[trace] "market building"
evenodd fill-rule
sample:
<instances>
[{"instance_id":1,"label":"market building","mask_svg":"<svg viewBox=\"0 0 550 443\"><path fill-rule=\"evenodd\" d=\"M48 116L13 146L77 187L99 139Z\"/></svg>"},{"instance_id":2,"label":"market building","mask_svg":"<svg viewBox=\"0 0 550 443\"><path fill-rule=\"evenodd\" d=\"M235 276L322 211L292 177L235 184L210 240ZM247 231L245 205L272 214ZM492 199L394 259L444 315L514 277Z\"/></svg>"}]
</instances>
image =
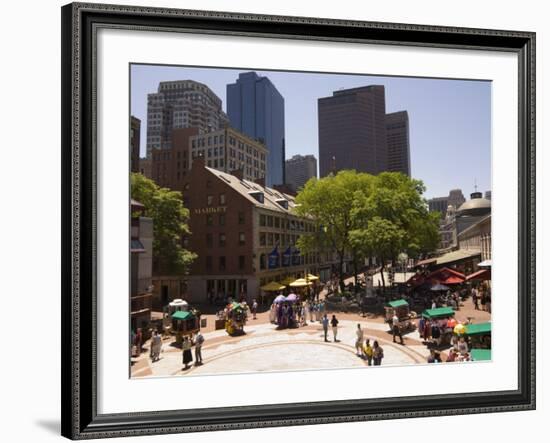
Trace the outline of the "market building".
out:
<instances>
[{"instance_id":1,"label":"market building","mask_svg":"<svg viewBox=\"0 0 550 443\"><path fill-rule=\"evenodd\" d=\"M262 180L255 182L243 179L241 170L232 175L206 166L204 157L196 157L184 188L184 200L190 212L190 236L184 240L184 246L198 255L191 268L187 283L188 287L187 300L191 302L205 302L211 297L225 297L244 298L250 301L260 296L260 286L273 280L280 281L286 277L303 278L306 272L316 273L320 267L318 254L302 255L296 246L298 238L305 233L314 231L313 223L292 213L295 204L294 197L263 185Z\"/></svg>"},{"instance_id":2,"label":"market building","mask_svg":"<svg viewBox=\"0 0 550 443\"><path fill-rule=\"evenodd\" d=\"M131 321L131 327L135 332L139 327L146 331L149 327L153 305L152 284L153 238L153 222L151 218L143 216L144 206L138 202L132 199L131 204L131 240L130 245L131 261L130 301Z\"/></svg>"}]
</instances>

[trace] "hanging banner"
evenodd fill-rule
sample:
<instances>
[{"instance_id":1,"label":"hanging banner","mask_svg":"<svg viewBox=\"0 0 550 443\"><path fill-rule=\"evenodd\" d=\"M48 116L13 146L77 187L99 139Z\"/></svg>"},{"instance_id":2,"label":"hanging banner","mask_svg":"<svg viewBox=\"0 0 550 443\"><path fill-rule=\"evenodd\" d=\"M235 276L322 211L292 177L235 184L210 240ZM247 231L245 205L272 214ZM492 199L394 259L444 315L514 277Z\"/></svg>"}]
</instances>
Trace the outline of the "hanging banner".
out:
<instances>
[{"instance_id":1,"label":"hanging banner","mask_svg":"<svg viewBox=\"0 0 550 443\"><path fill-rule=\"evenodd\" d=\"M278 268L279 266L279 258L278 247L276 246L271 252L268 257L268 265L269 269Z\"/></svg>"},{"instance_id":2,"label":"hanging banner","mask_svg":"<svg viewBox=\"0 0 550 443\"><path fill-rule=\"evenodd\" d=\"M283 267L287 267L290 266L291 262L291 247L289 246L284 252L282 258L282 265Z\"/></svg>"}]
</instances>

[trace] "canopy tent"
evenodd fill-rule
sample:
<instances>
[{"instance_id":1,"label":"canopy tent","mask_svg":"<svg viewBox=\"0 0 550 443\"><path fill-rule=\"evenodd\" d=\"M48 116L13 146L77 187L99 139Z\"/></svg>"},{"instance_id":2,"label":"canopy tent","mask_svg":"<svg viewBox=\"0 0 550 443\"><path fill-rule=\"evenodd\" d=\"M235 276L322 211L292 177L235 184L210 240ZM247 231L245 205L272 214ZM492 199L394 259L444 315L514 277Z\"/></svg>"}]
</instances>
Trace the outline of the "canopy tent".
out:
<instances>
[{"instance_id":1,"label":"canopy tent","mask_svg":"<svg viewBox=\"0 0 550 443\"><path fill-rule=\"evenodd\" d=\"M460 284L464 282L464 279L456 276L449 276L449 277L441 281L442 284L447 285Z\"/></svg>"},{"instance_id":2,"label":"canopy tent","mask_svg":"<svg viewBox=\"0 0 550 443\"><path fill-rule=\"evenodd\" d=\"M475 348L477 349L472 349L470 352L471 357L473 361L487 361L491 360L491 350L489 349L479 349Z\"/></svg>"},{"instance_id":3,"label":"canopy tent","mask_svg":"<svg viewBox=\"0 0 550 443\"><path fill-rule=\"evenodd\" d=\"M427 309L422 312L423 317L428 319L432 319L444 317L450 317L455 315L455 311L450 307L439 307L441 308Z\"/></svg>"},{"instance_id":4,"label":"canopy tent","mask_svg":"<svg viewBox=\"0 0 550 443\"><path fill-rule=\"evenodd\" d=\"M466 277L466 281L477 280L490 280L491 278L491 270L489 269L482 269L471 274Z\"/></svg>"},{"instance_id":5,"label":"canopy tent","mask_svg":"<svg viewBox=\"0 0 550 443\"><path fill-rule=\"evenodd\" d=\"M486 260L485 260L477 264L478 267L491 267L492 265L492 260L490 259Z\"/></svg>"},{"instance_id":6,"label":"canopy tent","mask_svg":"<svg viewBox=\"0 0 550 443\"><path fill-rule=\"evenodd\" d=\"M169 303L169 306L173 307L188 306L188 304L185 300L181 299L174 299L173 301Z\"/></svg>"},{"instance_id":7,"label":"canopy tent","mask_svg":"<svg viewBox=\"0 0 550 443\"><path fill-rule=\"evenodd\" d=\"M284 289L285 289L285 285L283 285L274 281L271 281L265 285L260 287L261 290L268 292L280 291Z\"/></svg>"},{"instance_id":8,"label":"canopy tent","mask_svg":"<svg viewBox=\"0 0 550 443\"><path fill-rule=\"evenodd\" d=\"M306 279L308 281L314 281L319 280L319 277L312 274L307 274Z\"/></svg>"},{"instance_id":9,"label":"canopy tent","mask_svg":"<svg viewBox=\"0 0 550 443\"><path fill-rule=\"evenodd\" d=\"M415 265L415 267L425 266L429 265L434 264L437 262L437 258L428 258L430 259L426 259L418 261Z\"/></svg>"},{"instance_id":10,"label":"canopy tent","mask_svg":"<svg viewBox=\"0 0 550 443\"><path fill-rule=\"evenodd\" d=\"M173 314L172 315L172 319L179 320L187 320L195 318L195 316L192 312L188 311L177 311Z\"/></svg>"},{"instance_id":11,"label":"canopy tent","mask_svg":"<svg viewBox=\"0 0 550 443\"><path fill-rule=\"evenodd\" d=\"M486 323L471 324L467 325L466 328L466 335L475 335L490 334L491 332L491 322L484 322Z\"/></svg>"},{"instance_id":12,"label":"canopy tent","mask_svg":"<svg viewBox=\"0 0 550 443\"><path fill-rule=\"evenodd\" d=\"M403 299L398 299L400 300L396 300L388 302L387 304L389 307L396 308L409 305L407 301Z\"/></svg>"},{"instance_id":13,"label":"canopy tent","mask_svg":"<svg viewBox=\"0 0 550 443\"><path fill-rule=\"evenodd\" d=\"M296 287L294 288L300 287L304 287L312 285L312 283L310 282L306 282L306 280L302 278L300 279L298 279L289 284L290 287Z\"/></svg>"}]
</instances>

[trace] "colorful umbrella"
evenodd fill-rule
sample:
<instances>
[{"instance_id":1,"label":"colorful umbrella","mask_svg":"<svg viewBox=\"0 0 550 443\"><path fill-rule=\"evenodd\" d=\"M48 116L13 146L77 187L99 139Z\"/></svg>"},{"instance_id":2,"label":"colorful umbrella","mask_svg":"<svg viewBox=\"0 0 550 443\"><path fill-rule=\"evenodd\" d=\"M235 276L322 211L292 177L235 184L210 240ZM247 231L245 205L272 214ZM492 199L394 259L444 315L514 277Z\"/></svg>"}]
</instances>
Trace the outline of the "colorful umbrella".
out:
<instances>
[{"instance_id":1,"label":"colorful umbrella","mask_svg":"<svg viewBox=\"0 0 550 443\"><path fill-rule=\"evenodd\" d=\"M460 323L454 327L454 328L453 332L458 335L462 335L465 333L466 329L464 325Z\"/></svg>"},{"instance_id":2,"label":"colorful umbrella","mask_svg":"<svg viewBox=\"0 0 550 443\"><path fill-rule=\"evenodd\" d=\"M298 296L296 294L292 293L288 295L285 300L289 302L296 302L298 298Z\"/></svg>"},{"instance_id":3,"label":"colorful umbrella","mask_svg":"<svg viewBox=\"0 0 550 443\"><path fill-rule=\"evenodd\" d=\"M272 281L261 287L260 289L267 292L281 291L281 290L285 289L285 286L278 283L274 281Z\"/></svg>"},{"instance_id":4,"label":"colorful umbrella","mask_svg":"<svg viewBox=\"0 0 550 443\"><path fill-rule=\"evenodd\" d=\"M286 299L284 295L281 294L279 295L274 299L274 303L281 303L285 301Z\"/></svg>"}]
</instances>

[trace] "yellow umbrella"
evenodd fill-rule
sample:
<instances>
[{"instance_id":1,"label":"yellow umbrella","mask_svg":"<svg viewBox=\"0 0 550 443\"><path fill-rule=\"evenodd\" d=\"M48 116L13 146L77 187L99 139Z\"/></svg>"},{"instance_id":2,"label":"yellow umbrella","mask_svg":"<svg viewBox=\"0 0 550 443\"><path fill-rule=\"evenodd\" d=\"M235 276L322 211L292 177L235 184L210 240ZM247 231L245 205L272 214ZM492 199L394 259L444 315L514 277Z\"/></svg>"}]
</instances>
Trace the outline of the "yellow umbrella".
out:
<instances>
[{"instance_id":1,"label":"yellow umbrella","mask_svg":"<svg viewBox=\"0 0 550 443\"><path fill-rule=\"evenodd\" d=\"M312 274L308 274L307 276L307 280L310 281L314 281L319 280L319 277Z\"/></svg>"},{"instance_id":2,"label":"yellow umbrella","mask_svg":"<svg viewBox=\"0 0 550 443\"><path fill-rule=\"evenodd\" d=\"M460 323L454 327L454 328L453 332L458 335L462 335L465 333L466 329L464 325Z\"/></svg>"},{"instance_id":3,"label":"yellow umbrella","mask_svg":"<svg viewBox=\"0 0 550 443\"><path fill-rule=\"evenodd\" d=\"M295 278L290 276L289 276L282 280L281 284L287 286L291 283L295 281Z\"/></svg>"},{"instance_id":4,"label":"yellow umbrella","mask_svg":"<svg viewBox=\"0 0 550 443\"><path fill-rule=\"evenodd\" d=\"M312 283L308 283L305 279L298 279L289 284L290 287L304 287L312 285Z\"/></svg>"},{"instance_id":5,"label":"yellow umbrella","mask_svg":"<svg viewBox=\"0 0 550 443\"><path fill-rule=\"evenodd\" d=\"M280 291L286 288L285 287L285 286L278 283L274 281L272 281L268 283L260 288L261 290L269 292Z\"/></svg>"}]
</instances>

